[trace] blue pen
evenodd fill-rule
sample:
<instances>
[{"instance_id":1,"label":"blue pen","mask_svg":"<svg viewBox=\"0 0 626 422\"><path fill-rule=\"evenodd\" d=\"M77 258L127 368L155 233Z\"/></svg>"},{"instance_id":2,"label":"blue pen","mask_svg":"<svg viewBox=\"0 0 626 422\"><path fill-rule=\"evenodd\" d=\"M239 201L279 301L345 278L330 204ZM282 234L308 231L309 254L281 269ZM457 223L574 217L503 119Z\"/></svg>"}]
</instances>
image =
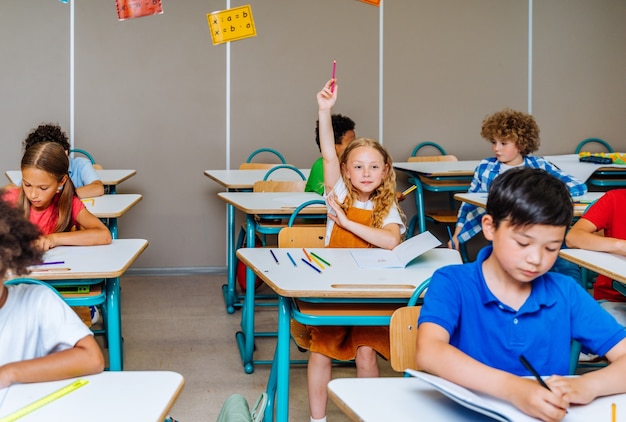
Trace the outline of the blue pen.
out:
<instances>
[{"instance_id":1,"label":"blue pen","mask_svg":"<svg viewBox=\"0 0 626 422\"><path fill-rule=\"evenodd\" d=\"M449 236L452 248L455 249L456 249L455 246L453 239L453 237L449 226L447 226L447 229Z\"/></svg>"},{"instance_id":2,"label":"blue pen","mask_svg":"<svg viewBox=\"0 0 626 422\"><path fill-rule=\"evenodd\" d=\"M272 250L270 248L270 252L272 256L276 263L277 264L279 265L280 264L276 256Z\"/></svg>"},{"instance_id":3,"label":"blue pen","mask_svg":"<svg viewBox=\"0 0 626 422\"><path fill-rule=\"evenodd\" d=\"M319 273L321 273L321 270L316 267L307 261L306 259L302 258L301 260L310 267L314 270Z\"/></svg>"},{"instance_id":4,"label":"blue pen","mask_svg":"<svg viewBox=\"0 0 626 422\"><path fill-rule=\"evenodd\" d=\"M298 267L297 266L295 261L289 252L287 252L287 255L288 257L292 263L294 267Z\"/></svg>"}]
</instances>

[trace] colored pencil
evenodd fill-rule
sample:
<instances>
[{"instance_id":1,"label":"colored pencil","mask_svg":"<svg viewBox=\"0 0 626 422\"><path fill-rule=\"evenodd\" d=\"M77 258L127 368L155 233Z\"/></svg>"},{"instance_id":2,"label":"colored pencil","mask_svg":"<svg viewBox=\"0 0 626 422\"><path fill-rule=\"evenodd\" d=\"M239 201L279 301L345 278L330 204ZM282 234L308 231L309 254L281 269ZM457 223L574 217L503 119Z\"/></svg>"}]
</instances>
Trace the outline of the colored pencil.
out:
<instances>
[{"instance_id":1,"label":"colored pencil","mask_svg":"<svg viewBox=\"0 0 626 422\"><path fill-rule=\"evenodd\" d=\"M303 258L301 258L302 262L303 262L307 265L314 270L319 273L321 273L321 270L316 267L309 262Z\"/></svg>"},{"instance_id":2,"label":"colored pencil","mask_svg":"<svg viewBox=\"0 0 626 422\"><path fill-rule=\"evenodd\" d=\"M322 262L328 266L331 266L331 264L327 261L322 258L318 255L312 252L311 251L310 255L318 259Z\"/></svg>"}]
</instances>

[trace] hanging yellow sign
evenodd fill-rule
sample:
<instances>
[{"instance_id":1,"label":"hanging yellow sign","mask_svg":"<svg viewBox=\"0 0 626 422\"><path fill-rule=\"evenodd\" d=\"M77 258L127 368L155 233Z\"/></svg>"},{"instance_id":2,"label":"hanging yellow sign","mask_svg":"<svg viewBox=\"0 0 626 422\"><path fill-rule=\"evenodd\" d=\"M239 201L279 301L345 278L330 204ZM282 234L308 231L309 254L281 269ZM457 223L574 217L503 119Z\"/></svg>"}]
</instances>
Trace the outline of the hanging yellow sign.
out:
<instances>
[{"instance_id":1,"label":"hanging yellow sign","mask_svg":"<svg viewBox=\"0 0 626 422\"><path fill-rule=\"evenodd\" d=\"M250 5L246 5L240 7L208 13L207 17L212 39L214 45L250 37L257 36Z\"/></svg>"}]
</instances>

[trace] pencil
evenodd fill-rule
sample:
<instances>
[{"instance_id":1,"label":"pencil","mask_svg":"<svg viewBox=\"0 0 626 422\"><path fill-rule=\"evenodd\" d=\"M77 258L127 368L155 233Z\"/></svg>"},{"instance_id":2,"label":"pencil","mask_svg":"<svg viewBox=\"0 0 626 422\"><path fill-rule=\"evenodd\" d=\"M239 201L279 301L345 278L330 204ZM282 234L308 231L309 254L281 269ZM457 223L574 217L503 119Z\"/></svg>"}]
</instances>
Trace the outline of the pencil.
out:
<instances>
[{"instance_id":1,"label":"pencil","mask_svg":"<svg viewBox=\"0 0 626 422\"><path fill-rule=\"evenodd\" d=\"M324 268L323 264L319 261L313 253L311 253L311 257L314 263L315 262L321 269L325 269Z\"/></svg>"},{"instance_id":2,"label":"pencil","mask_svg":"<svg viewBox=\"0 0 626 422\"><path fill-rule=\"evenodd\" d=\"M307 251L303 248L302 249L302 250L304 253L309 262L311 262L311 258Z\"/></svg>"},{"instance_id":3,"label":"pencil","mask_svg":"<svg viewBox=\"0 0 626 422\"><path fill-rule=\"evenodd\" d=\"M520 355L519 359L521 362L530 373L534 376L541 386L551 391L551 390L543 380L541 376L539 374L532 366L528 360L522 355Z\"/></svg>"},{"instance_id":4,"label":"pencil","mask_svg":"<svg viewBox=\"0 0 626 422\"><path fill-rule=\"evenodd\" d=\"M279 265L280 264L276 256L273 251L273 250L270 249L270 252L276 263L277 264Z\"/></svg>"},{"instance_id":5,"label":"pencil","mask_svg":"<svg viewBox=\"0 0 626 422\"><path fill-rule=\"evenodd\" d=\"M289 252L287 252L287 255L288 257L292 263L294 267L298 267L297 266L295 261Z\"/></svg>"},{"instance_id":6,"label":"pencil","mask_svg":"<svg viewBox=\"0 0 626 422\"><path fill-rule=\"evenodd\" d=\"M447 226L447 229L449 236L452 248L455 249L456 249L455 246L453 239L453 237L449 226Z\"/></svg>"},{"instance_id":7,"label":"pencil","mask_svg":"<svg viewBox=\"0 0 626 422\"><path fill-rule=\"evenodd\" d=\"M612 422L616 422L616 404L614 403L613 402L611 406Z\"/></svg>"},{"instance_id":8,"label":"pencil","mask_svg":"<svg viewBox=\"0 0 626 422\"><path fill-rule=\"evenodd\" d=\"M322 262L328 266L331 266L331 264L327 261L322 258L318 255L312 252L310 254L314 257L318 259Z\"/></svg>"},{"instance_id":9,"label":"pencil","mask_svg":"<svg viewBox=\"0 0 626 422\"><path fill-rule=\"evenodd\" d=\"M331 85L331 93L335 92L334 91L334 87L335 85L334 81L336 73L336 60L333 60L332 74L331 77L333 80L332 84Z\"/></svg>"},{"instance_id":10,"label":"pencil","mask_svg":"<svg viewBox=\"0 0 626 422\"><path fill-rule=\"evenodd\" d=\"M407 189L401 193L403 194L401 195L405 196L407 195L417 188L417 186L415 185L413 185Z\"/></svg>"},{"instance_id":11,"label":"pencil","mask_svg":"<svg viewBox=\"0 0 626 422\"><path fill-rule=\"evenodd\" d=\"M63 264L66 262L64 261L47 261L49 262L44 262L37 264L37 266L48 265Z\"/></svg>"},{"instance_id":12,"label":"pencil","mask_svg":"<svg viewBox=\"0 0 626 422\"><path fill-rule=\"evenodd\" d=\"M309 262L303 258L301 258L302 261L314 270L319 273L321 273L321 270L316 267Z\"/></svg>"}]
</instances>

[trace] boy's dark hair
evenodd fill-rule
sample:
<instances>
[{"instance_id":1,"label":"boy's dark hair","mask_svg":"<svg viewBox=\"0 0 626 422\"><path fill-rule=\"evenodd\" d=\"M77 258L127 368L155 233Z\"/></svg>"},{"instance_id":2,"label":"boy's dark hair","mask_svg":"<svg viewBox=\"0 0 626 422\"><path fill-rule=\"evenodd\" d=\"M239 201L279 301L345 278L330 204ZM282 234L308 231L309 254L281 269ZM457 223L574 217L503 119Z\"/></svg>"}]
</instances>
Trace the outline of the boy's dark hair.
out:
<instances>
[{"instance_id":1,"label":"boy's dark hair","mask_svg":"<svg viewBox=\"0 0 626 422\"><path fill-rule=\"evenodd\" d=\"M50 123L42 124L30 132L24 142L24 152L33 145L42 142L53 142L61 145L65 151L69 151L70 145L66 133L62 130L60 126Z\"/></svg>"},{"instance_id":2,"label":"boy's dark hair","mask_svg":"<svg viewBox=\"0 0 626 422\"><path fill-rule=\"evenodd\" d=\"M355 126L355 122L348 117L340 114L333 114L331 117L333 130L334 134L334 141L336 145L341 144L341 141L346 132L350 130L354 130ZM319 149L320 146L319 131L319 121L316 121L315 135L316 135L315 139Z\"/></svg>"},{"instance_id":3,"label":"boy's dark hair","mask_svg":"<svg viewBox=\"0 0 626 422\"><path fill-rule=\"evenodd\" d=\"M564 226L568 227L571 223L573 215L573 203L566 185L559 179L549 174L544 170L525 167L511 169L498 176L490 186L486 210L492 217L496 229L503 220L508 220L509 224L516 227L539 224L554 226Z\"/></svg>"},{"instance_id":4,"label":"boy's dark hair","mask_svg":"<svg viewBox=\"0 0 626 422\"><path fill-rule=\"evenodd\" d=\"M28 266L42 262L43 251L37 248L34 243L40 235L39 228L25 218L19 210L2 199L4 192L0 189L0 282L5 279L6 274L9 270L15 275L19 275L26 274Z\"/></svg>"}]
</instances>

